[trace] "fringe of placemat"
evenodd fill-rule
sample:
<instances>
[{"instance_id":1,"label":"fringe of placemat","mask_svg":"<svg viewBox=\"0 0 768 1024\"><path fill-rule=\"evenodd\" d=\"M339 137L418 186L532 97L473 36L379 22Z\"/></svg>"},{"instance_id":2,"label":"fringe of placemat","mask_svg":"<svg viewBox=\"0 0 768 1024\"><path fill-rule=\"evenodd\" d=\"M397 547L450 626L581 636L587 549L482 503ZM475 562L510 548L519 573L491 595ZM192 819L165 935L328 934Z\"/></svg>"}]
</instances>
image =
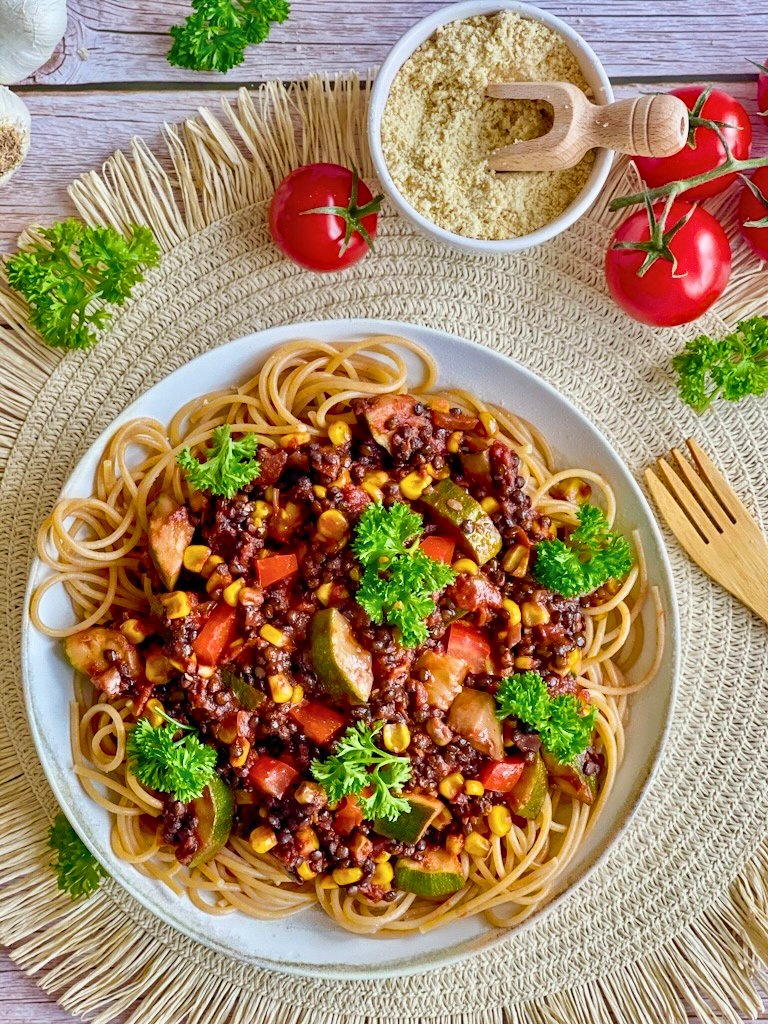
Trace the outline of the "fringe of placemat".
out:
<instances>
[{"instance_id":1,"label":"fringe of placemat","mask_svg":"<svg viewBox=\"0 0 768 1024\"><path fill-rule=\"evenodd\" d=\"M206 979L151 935L141 934L109 898L110 881L87 902L73 904L56 890L47 847L48 817L19 768L4 723L0 723L0 939L11 948L11 956L29 975L45 971L39 985L72 1014L105 1024L128 1012L127 1024L162 1024L183 1020L189 1024L354 1024L386 1019L277 1004L246 989ZM71 186L70 195L83 220L126 231L133 222L150 226L162 251L167 253L193 233L248 206L267 200L287 172L306 162L326 160L354 166L370 178L371 167L365 139L366 87L355 75L331 80L317 77L293 86L270 83L253 92L241 90L234 106L224 99L221 116L202 108L197 118L165 129L169 171L141 139L133 140L129 154L117 153L97 172L87 173ZM581 987L491 1011L437 1016L447 1024L569 1024L581 1019L596 1024L643 1024L647 1021L686 1022L686 1004L705 1022L741 1020L734 1008L755 1017L761 1008L753 979L764 974L768 956L768 843L757 852L726 893L673 941L641 960ZM0 370L0 466L4 465L28 409L62 355L40 344L23 301L5 284L0 265L0 340L5 348ZM744 247L735 249L732 282L716 310L728 324L755 313L765 300L766 272L753 266ZM627 214L609 212L610 198L627 188L626 166L618 163L592 216L611 228ZM726 196L711 207L735 235L734 199Z\"/></svg>"}]
</instances>

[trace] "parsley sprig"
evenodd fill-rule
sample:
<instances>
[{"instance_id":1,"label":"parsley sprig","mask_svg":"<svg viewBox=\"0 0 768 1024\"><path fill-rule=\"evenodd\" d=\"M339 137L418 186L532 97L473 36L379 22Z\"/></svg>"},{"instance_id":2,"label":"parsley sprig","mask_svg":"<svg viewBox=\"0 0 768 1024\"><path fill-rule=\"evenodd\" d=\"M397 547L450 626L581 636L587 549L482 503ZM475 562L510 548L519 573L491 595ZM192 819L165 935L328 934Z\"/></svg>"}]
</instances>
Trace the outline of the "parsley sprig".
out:
<instances>
[{"instance_id":1,"label":"parsley sprig","mask_svg":"<svg viewBox=\"0 0 768 1024\"><path fill-rule=\"evenodd\" d=\"M338 743L334 754L323 760L316 759L311 762L311 774L324 788L331 804L338 803L344 796L357 795L365 818L395 820L408 809L408 802L400 795L403 785L411 778L411 766L408 758L395 755L378 747L373 739L383 726L382 721L369 728L362 721L347 729ZM370 795L361 795L363 790L372 787Z\"/></svg>"},{"instance_id":2,"label":"parsley sprig","mask_svg":"<svg viewBox=\"0 0 768 1024\"><path fill-rule=\"evenodd\" d=\"M497 695L497 717L501 720L512 717L534 729L539 735L544 746L559 763L568 763L588 747L595 727L597 708L591 707L585 712L582 705L573 694L562 694L554 698L550 696L544 679L537 672L525 672L506 677L502 680Z\"/></svg>"},{"instance_id":3,"label":"parsley sprig","mask_svg":"<svg viewBox=\"0 0 768 1024\"><path fill-rule=\"evenodd\" d=\"M719 339L701 335L689 341L681 353L673 358L672 365L677 375L678 388L682 399L698 413L705 412L716 398L721 397L728 401L737 401L748 395L763 396L768 390L768 319L758 316L739 323L734 331Z\"/></svg>"},{"instance_id":4,"label":"parsley sprig","mask_svg":"<svg viewBox=\"0 0 768 1024\"><path fill-rule=\"evenodd\" d=\"M51 865L57 876L57 883L60 890L68 893L73 900L85 896L89 896L99 888L102 880L108 876L107 872L90 852L70 824L64 814L60 812L56 816L48 834L48 846L53 852Z\"/></svg>"},{"instance_id":5,"label":"parsley sprig","mask_svg":"<svg viewBox=\"0 0 768 1024\"><path fill-rule=\"evenodd\" d=\"M257 438L250 432L237 441L232 440L230 426L226 424L214 429L210 446L206 449L206 462L200 462L187 447L177 455L177 462L184 471L190 484L197 489L230 499L259 475L260 463L255 457Z\"/></svg>"},{"instance_id":6,"label":"parsley sprig","mask_svg":"<svg viewBox=\"0 0 768 1024\"><path fill-rule=\"evenodd\" d=\"M166 723L154 728L147 718L140 718L128 736L127 750L130 769L143 784L156 791L173 793L178 801L187 803L200 797L213 776L216 762L216 750L201 742L192 726L187 726L160 712ZM184 735L176 739L180 731Z\"/></svg>"},{"instance_id":7,"label":"parsley sprig","mask_svg":"<svg viewBox=\"0 0 768 1024\"><path fill-rule=\"evenodd\" d=\"M273 23L283 23L288 17L291 9L287 0L192 0L193 12L182 25L170 27L173 43L166 57L172 65L192 70L226 72L244 62L246 47L262 43L268 36Z\"/></svg>"},{"instance_id":8,"label":"parsley sprig","mask_svg":"<svg viewBox=\"0 0 768 1024\"><path fill-rule=\"evenodd\" d=\"M149 228L133 225L128 238L111 227L91 227L73 217L44 229L39 229L40 239L33 242L6 261L8 284L25 298L30 307L30 319L45 342L52 346L71 349L86 348L97 342L96 330L102 330L112 318L112 312L103 304L94 308L93 303L122 305L131 294L133 287L143 279L143 268L157 265L160 252Z\"/></svg>"},{"instance_id":9,"label":"parsley sprig","mask_svg":"<svg viewBox=\"0 0 768 1024\"><path fill-rule=\"evenodd\" d=\"M418 546L424 529L421 517L404 503L396 503L387 508L380 504L369 505L358 522L352 547L364 570L356 598L375 624L384 623L400 630L402 645L409 648L417 647L427 639L428 631L425 621L435 609L434 597L456 578L450 567L427 556Z\"/></svg>"},{"instance_id":10,"label":"parsley sprig","mask_svg":"<svg viewBox=\"0 0 768 1024\"><path fill-rule=\"evenodd\" d=\"M535 579L549 590L567 597L574 597L589 594L610 580L624 578L632 568L633 560L629 542L620 534L611 530L603 512L596 506L584 502L578 510L579 526L571 533L567 543L558 539L546 540L536 545L536 561L533 571Z\"/></svg>"}]
</instances>

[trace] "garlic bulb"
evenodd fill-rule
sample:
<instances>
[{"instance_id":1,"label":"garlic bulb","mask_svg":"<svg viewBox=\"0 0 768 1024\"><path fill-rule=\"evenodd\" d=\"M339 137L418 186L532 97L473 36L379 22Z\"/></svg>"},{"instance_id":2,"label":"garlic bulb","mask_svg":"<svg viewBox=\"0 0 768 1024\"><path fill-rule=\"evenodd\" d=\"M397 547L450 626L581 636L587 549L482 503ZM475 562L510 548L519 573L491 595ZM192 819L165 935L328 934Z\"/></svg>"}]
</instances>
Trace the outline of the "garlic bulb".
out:
<instances>
[{"instance_id":1,"label":"garlic bulb","mask_svg":"<svg viewBox=\"0 0 768 1024\"><path fill-rule=\"evenodd\" d=\"M22 80L46 63L64 34L67 22L66 0L0 0L0 84L9 84Z\"/></svg>"},{"instance_id":2,"label":"garlic bulb","mask_svg":"<svg viewBox=\"0 0 768 1024\"><path fill-rule=\"evenodd\" d=\"M29 148L31 133L31 122L29 112L22 100L8 89L0 85L0 186L9 179L22 163Z\"/></svg>"}]
</instances>

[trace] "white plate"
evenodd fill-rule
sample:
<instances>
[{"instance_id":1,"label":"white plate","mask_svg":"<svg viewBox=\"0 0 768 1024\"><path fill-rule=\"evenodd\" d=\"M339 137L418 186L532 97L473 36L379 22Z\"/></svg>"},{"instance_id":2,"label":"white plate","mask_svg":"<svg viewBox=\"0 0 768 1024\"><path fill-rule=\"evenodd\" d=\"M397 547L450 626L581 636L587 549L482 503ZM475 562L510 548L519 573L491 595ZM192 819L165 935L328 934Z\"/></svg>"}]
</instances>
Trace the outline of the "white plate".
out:
<instances>
[{"instance_id":1,"label":"white plate","mask_svg":"<svg viewBox=\"0 0 768 1024\"><path fill-rule=\"evenodd\" d=\"M564 398L530 371L495 352L438 331L406 324L369 320L344 320L282 326L243 338L202 355L163 380L125 410L87 452L65 485L64 496L90 495L96 466L111 433L129 419L145 415L167 423L181 405L199 394L246 380L275 346L302 336L335 342L368 334L399 333L412 338L435 354L441 369L440 384L468 387L481 397L503 404L541 428L554 447L558 465L582 465L602 473L612 482L618 501L620 528L639 528L645 548L650 578L660 586L668 627L668 643L656 681L635 698L627 734L627 754L608 805L564 880L564 891L593 870L630 819L658 761L670 719L677 674L679 642L678 617L669 564L657 525L635 481L601 434ZM153 913L197 941L246 962L286 972L333 977L377 977L423 971L466 957L509 934L474 918L422 935L372 941L345 932L316 910L278 922L256 921L238 913L223 917L208 916L158 882L146 878L111 853L109 815L85 795L72 771L68 727L68 704L72 696L72 673L61 653L60 643L38 633L25 614L22 643L22 666L28 714L41 762L61 807L91 850L118 882ZM44 619L55 624L71 621L71 609L59 587L44 601ZM45 575L46 567L34 562L27 597ZM551 903L531 920L541 920L555 903Z\"/></svg>"}]
</instances>

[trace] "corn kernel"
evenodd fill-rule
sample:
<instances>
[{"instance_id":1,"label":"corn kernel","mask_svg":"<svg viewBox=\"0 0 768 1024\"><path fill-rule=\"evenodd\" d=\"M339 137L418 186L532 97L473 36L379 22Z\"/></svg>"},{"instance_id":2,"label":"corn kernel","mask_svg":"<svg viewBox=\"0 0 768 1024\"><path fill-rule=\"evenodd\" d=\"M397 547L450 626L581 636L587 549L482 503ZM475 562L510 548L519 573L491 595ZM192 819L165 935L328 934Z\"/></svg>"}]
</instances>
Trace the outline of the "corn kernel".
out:
<instances>
[{"instance_id":1,"label":"corn kernel","mask_svg":"<svg viewBox=\"0 0 768 1024\"><path fill-rule=\"evenodd\" d=\"M319 499L325 499L327 495L327 488L321 485L312 485L313 494Z\"/></svg>"},{"instance_id":2,"label":"corn kernel","mask_svg":"<svg viewBox=\"0 0 768 1024\"><path fill-rule=\"evenodd\" d=\"M346 535L349 525L344 515L336 509L331 509L323 512L318 519L317 526L317 530L318 534L325 538L332 540L340 540Z\"/></svg>"},{"instance_id":3,"label":"corn kernel","mask_svg":"<svg viewBox=\"0 0 768 1024\"><path fill-rule=\"evenodd\" d=\"M446 397L438 395L430 395L425 398L425 403L430 409L438 412L447 413L450 411L451 403Z\"/></svg>"},{"instance_id":4,"label":"corn kernel","mask_svg":"<svg viewBox=\"0 0 768 1024\"><path fill-rule=\"evenodd\" d=\"M332 588L332 583L323 583L316 589L315 593L318 600L324 607L328 605L331 596Z\"/></svg>"},{"instance_id":5,"label":"corn kernel","mask_svg":"<svg viewBox=\"0 0 768 1024\"><path fill-rule=\"evenodd\" d=\"M306 862L302 862L296 867L296 872L300 879L304 881L310 881L317 877L317 872L312 869Z\"/></svg>"},{"instance_id":6,"label":"corn kernel","mask_svg":"<svg viewBox=\"0 0 768 1024\"><path fill-rule=\"evenodd\" d=\"M523 602L521 609L523 625L527 627L549 623L551 617L548 609L544 606L535 602Z\"/></svg>"},{"instance_id":7,"label":"corn kernel","mask_svg":"<svg viewBox=\"0 0 768 1024\"><path fill-rule=\"evenodd\" d=\"M524 671L531 670L536 666L533 658L528 656L519 656L514 659L514 668Z\"/></svg>"},{"instance_id":8,"label":"corn kernel","mask_svg":"<svg viewBox=\"0 0 768 1024\"><path fill-rule=\"evenodd\" d=\"M382 487L389 482L390 477L388 472L382 470L366 473L365 481L369 482L375 486Z\"/></svg>"},{"instance_id":9,"label":"corn kernel","mask_svg":"<svg viewBox=\"0 0 768 1024\"><path fill-rule=\"evenodd\" d=\"M363 491L375 502L380 504L383 503L384 495L381 488L369 481L365 480L360 485Z\"/></svg>"},{"instance_id":10,"label":"corn kernel","mask_svg":"<svg viewBox=\"0 0 768 1024\"><path fill-rule=\"evenodd\" d=\"M231 718L230 724L226 724L219 722L214 728L214 733L216 737L221 743L232 744L238 736L235 718Z\"/></svg>"},{"instance_id":11,"label":"corn kernel","mask_svg":"<svg viewBox=\"0 0 768 1024\"><path fill-rule=\"evenodd\" d=\"M153 631L150 626L135 618L131 618L124 621L120 626L120 631L131 643L136 644L142 643Z\"/></svg>"},{"instance_id":12,"label":"corn kernel","mask_svg":"<svg viewBox=\"0 0 768 1024\"><path fill-rule=\"evenodd\" d=\"M331 486L339 488L343 488L351 483L351 478L348 470L343 469L337 478L336 478L331 482Z\"/></svg>"},{"instance_id":13,"label":"corn kernel","mask_svg":"<svg viewBox=\"0 0 768 1024\"><path fill-rule=\"evenodd\" d=\"M281 648L286 645L286 639L285 634L270 624L267 623L260 628L259 633L260 637L275 647Z\"/></svg>"},{"instance_id":14,"label":"corn kernel","mask_svg":"<svg viewBox=\"0 0 768 1024\"><path fill-rule=\"evenodd\" d=\"M439 470L434 467L432 463L428 463L424 468L425 472L429 474L433 479L440 480L447 479L450 475L450 467L446 465Z\"/></svg>"},{"instance_id":15,"label":"corn kernel","mask_svg":"<svg viewBox=\"0 0 768 1024\"><path fill-rule=\"evenodd\" d=\"M301 851L303 857L314 851L319 849L319 841L316 831L310 826L303 826L296 831L295 836Z\"/></svg>"},{"instance_id":16,"label":"corn kernel","mask_svg":"<svg viewBox=\"0 0 768 1024\"><path fill-rule=\"evenodd\" d=\"M383 887L389 886L394 878L394 870L391 864L386 861L377 865L373 873L372 878L373 884Z\"/></svg>"},{"instance_id":17,"label":"corn kernel","mask_svg":"<svg viewBox=\"0 0 768 1024\"><path fill-rule=\"evenodd\" d=\"M471 796L481 796L484 794L485 790L483 783L478 780L470 779L465 782L464 787L466 793Z\"/></svg>"},{"instance_id":18,"label":"corn kernel","mask_svg":"<svg viewBox=\"0 0 768 1024\"><path fill-rule=\"evenodd\" d=\"M299 431L286 434L280 439L280 446L285 449L295 449L310 442L312 436L306 431Z\"/></svg>"},{"instance_id":19,"label":"corn kernel","mask_svg":"<svg viewBox=\"0 0 768 1024\"><path fill-rule=\"evenodd\" d=\"M473 832L465 838L464 849L472 856L483 858L487 856L490 850L490 845L487 839L486 839L477 832Z\"/></svg>"},{"instance_id":20,"label":"corn kernel","mask_svg":"<svg viewBox=\"0 0 768 1024\"><path fill-rule=\"evenodd\" d=\"M581 652L575 648L569 652L566 659L566 663L569 670L575 675L579 674L581 667Z\"/></svg>"},{"instance_id":21,"label":"corn kernel","mask_svg":"<svg viewBox=\"0 0 768 1024\"><path fill-rule=\"evenodd\" d=\"M440 831L452 823L453 817L449 808L443 805L431 823L431 827L438 831Z\"/></svg>"},{"instance_id":22,"label":"corn kernel","mask_svg":"<svg viewBox=\"0 0 768 1024\"><path fill-rule=\"evenodd\" d=\"M479 568L476 562L468 558L460 558L451 565L451 569L456 573L463 573L471 575L477 575Z\"/></svg>"},{"instance_id":23,"label":"corn kernel","mask_svg":"<svg viewBox=\"0 0 768 1024\"><path fill-rule=\"evenodd\" d=\"M334 870L332 876L334 881L340 886L345 886L357 883L362 879L362 869L358 867L350 868L338 868Z\"/></svg>"},{"instance_id":24,"label":"corn kernel","mask_svg":"<svg viewBox=\"0 0 768 1024\"><path fill-rule=\"evenodd\" d=\"M163 654L152 654L147 657L145 665L145 673L148 681L155 685L163 685L169 681L172 673L172 669L169 661Z\"/></svg>"},{"instance_id":25,"label":"corn kernel","mask_svg":"<svg viewBox=\"0 0 768 1024\"><path fill-rule=\"evenodd\" d=\"M291 701L294 689L287 676L283 673L278 673L268 676L268 682L272 699L277 704L284 704Z\"/></svg>"},{"instance_id":26,"label":"corn kernel","mask_svg":"<svg viewBox=\"0 0 768 1024\"><path fill-rule=\"evenodd\" d=\"M324 789L314 782L304 781L297 788L294 795L295 800L302 805L306 805L313 804L319 806L323 806L327 803L327 799Z\"/></svg>"},{"instance_id":27,"label":"corn kernel","mask_svg":"<svg viewBox=\"0 0 768 1024\"><path fill-rule=\"evenodd\" d=\"M384 726L382 733L382 740L385 748L395 753L399 753L407 749L410 743L411 737L410 731L407 725L401 723L395 724L390 723Z\"/></svg>"},{"instance_id":28,"label":"corn kernel","mask_svg":"<svg viewBox=\"0 0 768 1024\"><path fill-rule=\"evenodd\" d=\"M227 656L234 656L240 649L244 644L244 638L237 638L228 645L227 650Z\"/></svg>"},{"instance_id":29,"label":"corn kernel","mask_svg":"<svg viewBox=\"0 0 768 1024\"><path fill-rule=\"evenodd\" d=\"M461 443L463 438L463 433L459 431L454 431L449 436L446 445L448 452L454 454L459 452Z\"/></svg>"},{"instance_id":30,"label":"corn kernel","mask_svg":"<svg viewBox=\"0 0 768 1024\"><path fill-rule=\"evenodd\" d=\"M462 851L464 847L464 835L451 835L446 840L446 849L448 853L454 856L458 856Z\"/></svg>"},{"instance_id":31,"label":"corn kernel","mask_svg":"<svg viewBox=\"0 0 768 1024\"><path fill-rule=\"evenodd\" d=\"M259 826L250 833L250 843L253 850L258 854L263 854L268 852L277 845L277 837L273 829L268 826Z\"/></svg>"},{"instance_id":32,"label":"corn kernel","mask_svg":"<svg viewBox=\"0 0 768 1024\"><path fill-rule=\"evenodd\" d=\"M246 739L240 739L239 742L235 742L230 748L230 756L229 760L230 764L233 768L240 768L244 766L248 758L251 746L250 742Z\"/></svg>"},{"instance_id":33,"label":"corn kernel","mask_svg":"<svg viewBox=\"0 0 768 1024\"><path fill-rule=\"evenodd\" d=\"M498 424L496 418L491 413L484 411L479 414L480 422L487 437L493 437L498 431Z\"/></svg>"},{"instance_id":34,"label":"corn kernel","mask_svg":"<svg viewBox=\"0 0 768 1024\"><path fill-rule=\"evenodd\" d=\"M237 579L223 589L222 597L225 602L232 607L236 607L239 599L239 593L245 586L243 579Z\"/></svg>"},{"instance_id":35,"label":"corn kernel","mask_svg":"<svg viewBox=\"0 0 768 1024\"><path fill-rule=\"evenodd\" d=\"M426 489L432 482L430 477L427 473L412 472L401 479L399 483L399 488L403 496L411 500L418 500Z\"/></svg>"},{"instance_id":36,"label":"corn kernel","mask_svg":"<svg viewBox=\"0 0 768 1024\"><path fill-rule=\"evenodd\" d=\"M381 851L381 852L373 856L372 859L375 864L380 864L385 863L390 860L391 854L385 851Z\"/></svg>"},{"instance_id":37,"label":"corn kernel","mask_svg":"<svg viewBox=\"0 0 768 1024\"><path fill-rule=\"evenodd\" d=\"M498 501L493 496L489 496L481 500L480 504L484 511L489 514L493 514L499 511L500 505Z\"/></svg>"},{"instance_id":38,"label":"corn kernel","mask_svg":"<svg viewBox=\"0 0 768 1024\"><path fill-rule=\"evenodd\" d=\"M351 440L351 431L349 426L346 422L339 420L331 424L328 429L328 434L330 442L336 447L340 447L347 443Z\"/></svg>"},{"instance_id":39,"label":"corn kernel","mask_svg":"<svg viewBox=\"0 0 768 1024\"><path fill-rule=\"evenodd\" d=\"M522 619L520 606L514 601L510 599L504 599L502 602L502 607L507 613L511 625L519 625Z\"/></svg>"},{"instance_id":40,"label":"corn kernel","mask_svg":"<svg viewBox=\"0 0 768 1024\"><path fill-rule=\"evenodd\" d=\"M164 710L162 702L155 698L151 698L147 702L144 709L144 712L153 728L159 728L165 721L162 714Z\"/></svg>"},{"instance_id":41,"label":"corn kernel","mask_svg":"<svg viewBox=\"0 0 768 1024\"><path fill-rule=\"evenodd\" d=\"M272 513L274 509L273 505L263 500L257 500L254 504L253 513L258 519L263 520L267 518Z\"/></svg>"},{"instance_id":42,"label":"corn kernel","mask_svg":"<svg viewBox=\"0 0 768 1024\"><path fill-rule=\"evenodd\" d=\"M231 577L226 568L223 574L217 571L212 572L208 578L206 584L206 590L209 595L214 595L228 585L231 581Z\"/></svg>"},{"instance_id":43,"label":"corn kernel","mask_svg":"<svg viewBox=\"0 0 768 1024\"><path fill-rule=\"evenodd\" d=\"M339 888L338 882L335 882L333 878L329 876L324 876L319 883L319 887L323 890L334 890Z\"/></svg>"},{"instance_id":44,"label":"corn kernel","mask_svg":"<svg viewBox=\"0 0 768 1024\"><path fill-rule=\"evenodd\" d=\"M511 831L512 825L512 820L510 812L506 806L502 805L495 805L489 813L487 817L490 830L494 836L505 836Z\"/></svg>"},{"instance_id":45,"label":"corn kernel","mask_svg":"<svg viewBox=\"0 0 768 1024\"><path fill-rule=\"evenodd\" d=\"M166 615L168 619L178 619L187 617L191 611L191 604L189 596L185 591L174 591L160 595L160 601L163 606Z\"/></svg>"},{"instance_id":46,"label":"corn kernel","mask_svg":"<svg viewBox=\"0 0 768 1024\"><path fill-rule=\"evenodd\" d=\"M304 698L304 688L299 684L292 686L292 692L290 702L293 705L300 703Z\"/></svg>"},{"instance_id":47,"label":"corn kernel","mask_svg":"<svg viewBox=\"0 0 768 1024\"><path fill-rule=\"evenodd\" d=\"M183 564L184 568L191 572L197 573L201 573L211 553L210 548L204 545L190 545L185 548L183 555Z\"/></svg>"},{"instance_id":48,"label":"corn kernel","mask_svg":"<svg viewBox=\"0 0 768 1024\"><path fill-rule=\"evenodd\" d=\"M238 603L246 607L250 605L259 604L263 599L263 594L260 589L253 587L242 587L238 593Z\"/></svg>"},{"instance_id":49,"label":"corn kernel","mask_svg":"<svg viewBox=\"0 0 768 1024\"><path fill-rule=\"evenodd\" d=\"M217 566L223 564L224 560L223 558L217 555L210 555L205 561L200 571L200 572L204 577L209 578Z\"/></svg>"},{"instance_id":50,"label":"corn kernel","mask_svg":"<svg viewBox=\"0 0 768 1024\"><path fill-rule=\"evenodd\" d=\"M524 544L517 544L506 552L502 559L502 566L505 571L516 577L521 578L525 575L528 569L529 559L529 550Z\"/></svg>"},{"instance_id":51,"label":"corn kernel","mask_svg":"<svg viewBox=\"0 0 768 1024\"><path fill-rule=\"evenodd\" d=\"M452 800L456 798L462 790L464 782L464 776L459 772L455 772L442 779L438 787L439 794L447 799Z\"/></svg>"},{"instance_id":52,"label":"corn kernel","mask_svg":"<svg viewBox=\"0 0 768 1024\"><path fill-rule=\"evenodd\" d=\"M207 666L203 665L197 667L197 675L202 678L205 679L211 678L215 672L215 668L212 666Z\"/></svg>"},{"instance_id":53,"label":"corn kernel","mask_svg":"<svg viewBox=\"0 0 768 1024\"><path fill-rule=\"evenodd\" d=\"M577 477L563 479L551 489L551 496L554 498L567 501L575 504L583 502L591 496L591 486L581 478Z\"/></svg>"}]
</instances>

